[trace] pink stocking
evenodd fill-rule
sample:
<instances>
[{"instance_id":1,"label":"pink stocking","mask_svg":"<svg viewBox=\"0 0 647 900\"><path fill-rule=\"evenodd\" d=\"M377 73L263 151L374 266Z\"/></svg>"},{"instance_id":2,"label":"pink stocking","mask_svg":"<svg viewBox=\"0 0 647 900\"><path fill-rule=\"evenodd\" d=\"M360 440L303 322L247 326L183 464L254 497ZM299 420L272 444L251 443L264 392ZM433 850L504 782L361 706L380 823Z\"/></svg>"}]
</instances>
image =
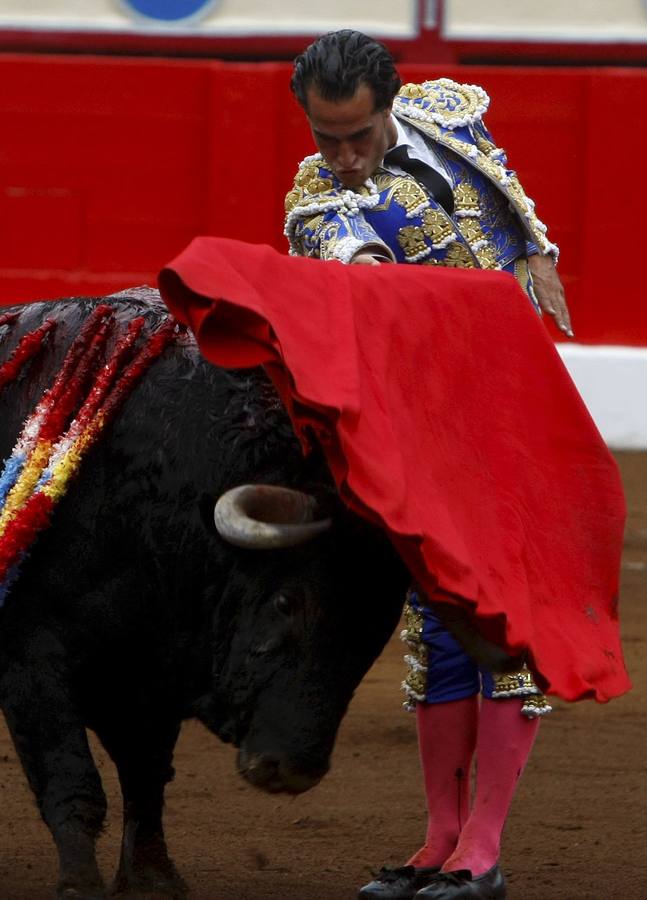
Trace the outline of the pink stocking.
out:
<instances>
[{"instance_id":1,"label":"pink stocking","mask_svg":"<svg viewBox=\"0 0 647 900\"><path fill-rule=\"evenodd\" d=\"M501 836L516 787L532 748L539 724L539 719L530 719L520 713L522 701L518 699L483 699L480 712L476 756L477 763L475 804L463 830L455 850L442 866L445 871L469 869L474 877L481 875L495 865L499 856Z\"/></svg>"},{"instance_id":2,"label":"pink stocking","mask_svg":"<svg viewBox=\"0 0 647 900\"><path fill-rule=\"evenodd\" d=\"M441 866L455 848L460 833L469 813L470 779L470 767L476 741L478 714L478 697L474 697L438 704L416 704L418 738L428 813L428 824L424 846L407 863L418 867Z\"/></svg>"}]
</instances>

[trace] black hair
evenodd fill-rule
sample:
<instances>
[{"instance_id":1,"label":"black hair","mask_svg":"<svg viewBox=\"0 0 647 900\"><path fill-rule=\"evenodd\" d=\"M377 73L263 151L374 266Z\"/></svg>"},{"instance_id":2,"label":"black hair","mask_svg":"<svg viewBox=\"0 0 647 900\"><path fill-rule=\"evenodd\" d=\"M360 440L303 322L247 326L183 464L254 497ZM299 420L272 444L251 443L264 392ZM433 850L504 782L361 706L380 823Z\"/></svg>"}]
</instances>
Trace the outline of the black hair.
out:
<instances>
[{"instance_id":1,"label":"black hair","mask_svg":"<svg viewBox=\"0 0 647 900\"><path fill-rule=\"evenodd\" d=\"M375 111L382 111L390 106L401 85L401 81L390 53L384 46L361 32L350 30L341 30L323 35L306 48L295 60L291 83L291 88L302 107L307 110L307 90L313 86L323 99L334 102L351 98L362 83L372 88L375 100Z\"/></svg>"}]
</instances>

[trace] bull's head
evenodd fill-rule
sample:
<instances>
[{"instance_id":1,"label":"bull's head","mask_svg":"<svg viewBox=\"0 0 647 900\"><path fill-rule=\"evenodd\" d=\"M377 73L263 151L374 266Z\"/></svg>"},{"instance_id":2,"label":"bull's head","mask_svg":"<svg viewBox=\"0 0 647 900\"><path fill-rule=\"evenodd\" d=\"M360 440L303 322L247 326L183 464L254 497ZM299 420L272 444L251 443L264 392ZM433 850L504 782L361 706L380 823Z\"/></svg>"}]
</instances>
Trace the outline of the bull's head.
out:
<instances>
[{"instance_id":1,"label":"bull's head","mask_svg":"<svg viewBox=\"0 0 647 900\"><path fill-rule=\"evenodd\" d=\"M407 573L382 533L345 510L337 499L325 515L317 498L297 491L262 485L246 485L225 493L216 504L215 523L221 537L240 548L214 621L214 661L213 694L197 713L217 734L239 747L238 770L252 783L268 791L302 792L316 784L327 771L336 733L355 688L383 647L398 622L407 582Z\"/></svg>"}]
</instances>

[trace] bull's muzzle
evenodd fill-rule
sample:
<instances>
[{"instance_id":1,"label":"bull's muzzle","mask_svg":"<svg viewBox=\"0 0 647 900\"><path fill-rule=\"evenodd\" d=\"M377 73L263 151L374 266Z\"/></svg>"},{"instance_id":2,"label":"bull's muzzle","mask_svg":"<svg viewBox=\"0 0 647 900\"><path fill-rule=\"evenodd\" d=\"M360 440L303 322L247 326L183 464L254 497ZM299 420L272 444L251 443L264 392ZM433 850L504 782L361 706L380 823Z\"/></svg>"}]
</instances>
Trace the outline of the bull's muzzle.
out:
<instances>
[{"instance_id":1,"label":"bull's muzzle","mask_svg":"<svg viewBox=\"0 0 647 900\"><path fill-rule=\"evenodd\" d=\"M275 754L250 752L242 748L239 752L237 760L238 771L245 779L255 786L270 793L286 793L297 794L305 792L315 786L324 776L328 770L329 766L323 766L317 770L306 772L298 769L285 758Z\"/></svg>"}]
</instances>

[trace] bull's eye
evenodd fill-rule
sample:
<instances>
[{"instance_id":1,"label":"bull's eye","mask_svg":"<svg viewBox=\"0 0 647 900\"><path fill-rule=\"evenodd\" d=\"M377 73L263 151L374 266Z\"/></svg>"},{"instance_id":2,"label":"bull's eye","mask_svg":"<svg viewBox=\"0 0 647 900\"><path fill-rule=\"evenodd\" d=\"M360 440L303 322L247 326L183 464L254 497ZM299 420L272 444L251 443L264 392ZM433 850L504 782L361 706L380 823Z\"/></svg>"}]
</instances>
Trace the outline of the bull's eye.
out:
<instances>
[{"instance_id":1,"label":"bull's eye","mask_svg":"<svg viewBox=\"0 0 647 900\"><path fill-rule=\"evenodd\" d=\"M278 593L274 598L274 604L276 609L284 615L288 615L293 612L295 604L293 598L282 593Z\"/></svg>"}]
</instances>

